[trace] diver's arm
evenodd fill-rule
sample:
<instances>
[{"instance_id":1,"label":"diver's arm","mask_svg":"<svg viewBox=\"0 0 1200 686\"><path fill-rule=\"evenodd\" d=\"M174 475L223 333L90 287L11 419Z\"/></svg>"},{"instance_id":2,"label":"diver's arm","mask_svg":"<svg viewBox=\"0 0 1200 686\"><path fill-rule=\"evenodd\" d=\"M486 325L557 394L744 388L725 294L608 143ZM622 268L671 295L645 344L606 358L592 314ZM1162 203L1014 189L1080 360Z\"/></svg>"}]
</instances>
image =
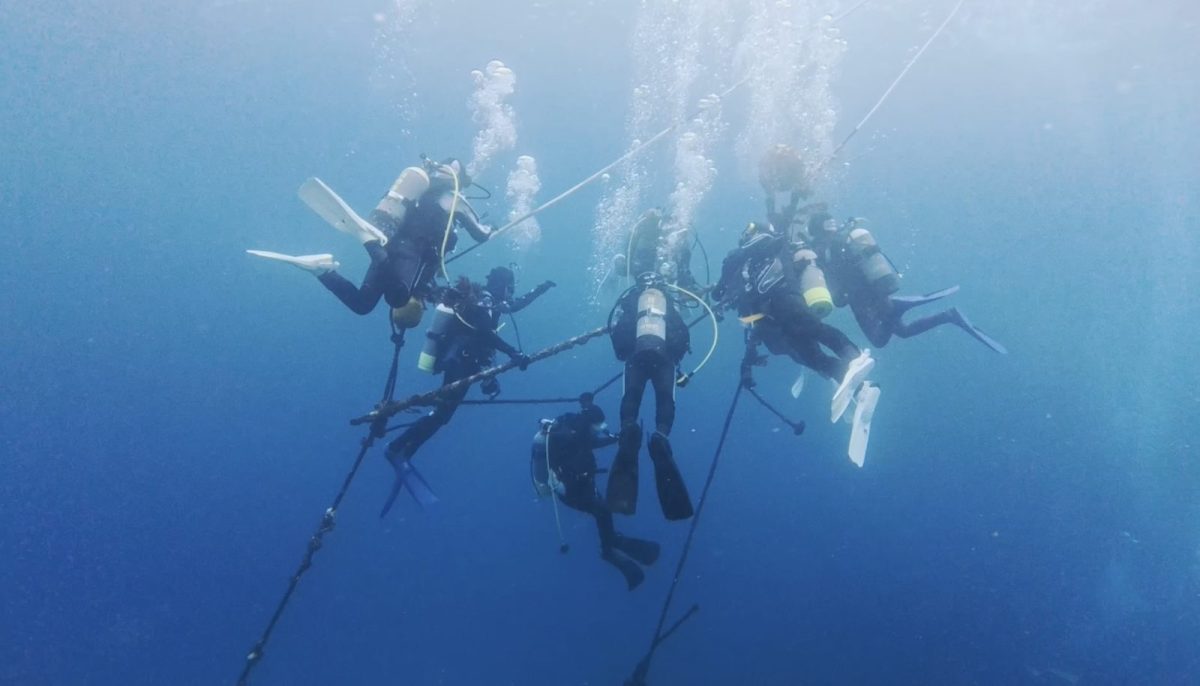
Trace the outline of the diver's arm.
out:
<instances>
[{"instance_id":1,"label":"diver's arm","mask_svg":"<svg viewBox=\"0 0 1200 686\"><path fill-rule=\"evenodd\" d=\"M480 244L490 239L493 233L492 227L482 223L472 207L460 196L454 216L455 223L462 227Z\"/></svg>"},{"instance_id":2,"label":"diver's arm","mask_svg":"<svg viewBox=\"0 0 1200 686\"><path fill-rule=\"evenodd\" d=\"M513 313L519 312L549 290L557 285L555 282L547 280L539 285L529 292L513 300L507 306L506 311Z\"/></svg>"}]
</instances>

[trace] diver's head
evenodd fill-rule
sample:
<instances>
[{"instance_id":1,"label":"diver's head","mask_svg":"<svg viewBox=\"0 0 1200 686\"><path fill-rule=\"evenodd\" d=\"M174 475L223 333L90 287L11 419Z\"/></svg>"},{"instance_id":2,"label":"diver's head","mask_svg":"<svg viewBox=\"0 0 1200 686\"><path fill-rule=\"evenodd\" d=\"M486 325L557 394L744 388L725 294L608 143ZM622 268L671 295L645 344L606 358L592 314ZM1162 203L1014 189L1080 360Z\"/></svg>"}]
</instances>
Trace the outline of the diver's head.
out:
<instances>
[{"instance_id":1,"label":"diver's head","mask_svg":"<svg viewBox=\"0 0 1200 686\"><path fill-rule=\"evenodd\" d=\"M426 159L427 170L431 177L449 184L453 186L453 178L457 176L459 189L464 189L472 183L472 179L467 172L465 166L458 158L449 157L439 162Z\"/></svg>"},{"instance_id":2,"label":"diver's head","mask_svg":"<svg viewBox=\"0 0 1200 686\"><path fill-rule=\"evenodd\" d=\"M585 420L594 432L603 432L606 428L606 418L604 413L600 407L594 403L594 395L589 392L585 392L580 395L579 401L581 408L580 416Z\"/></svg>"},{"instance_id":3,"label":"diver's head","mask_svg":"<svg viewBox=\"0 0 1200 686\"><path fill-rule=\"evenodd\" d=\"M752 221L747 224L742 233L739 240L740 244L744 245L748 243L757 236L775 234L775 229L769 221Z\"/></svg>"},{"instance_id":4,"label":"diver's head","mask_svg":"<svg viewBox=\"0 0 1200 686\"><path fill-rule=\"evenodd\" d=\"M515 291L515 286L516 280L514 271L507 267L501 266L497 266L490 271L486 278L486 289L495 297L501 300L511 300Z\"/></svg>"}]
</instances>

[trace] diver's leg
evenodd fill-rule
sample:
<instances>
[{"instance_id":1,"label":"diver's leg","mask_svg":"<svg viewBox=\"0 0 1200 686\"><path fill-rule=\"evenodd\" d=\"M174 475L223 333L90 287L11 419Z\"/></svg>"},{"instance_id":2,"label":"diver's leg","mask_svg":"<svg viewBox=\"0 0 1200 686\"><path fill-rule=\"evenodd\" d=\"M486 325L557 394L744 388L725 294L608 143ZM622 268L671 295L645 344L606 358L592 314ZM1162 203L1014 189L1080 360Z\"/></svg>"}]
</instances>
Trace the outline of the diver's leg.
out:
<instances>
[{"instance_id":1,"label":"diver's leg","mask_svg":"<svg viewBox=\"0 0 1200 686\"><path fill-rule=\"evenodd\" d=\"M360 286L356 288L351 282L335 271L331 271L318 275L318 280L351 310L357 314L364 315L370 313L374 308L383 294L380 284L380 278L382 266L373 261L369 268Z\"/></svg>"},{"instance_id":2,"label":"diver's leg","mask_svg":"<svg viewBox=\"0 0 1200 686\"><path fill-rule=\"evenodd\" d=\"M666 436L670 434L675 418L675 366L665 359L660 359L652 371L650 379L652 383L655 395L655 413L656 431Z\"/></svg>"},{"instance_id":3,"label":"diver's leg","mask_svg":"<svg viewBox=\"0 0 1200 686\"><path fill-rule=\"evenodd\" d=\"M895 323L894 334L901 338L908 338L919 335L936 327L948 324L957 324L958 318L954 309L948 309L933 315L923 317L907 323L898 318Z\"/></svg>"},{"instance_id":4,"label":"diver's leg","mask_svg":"<svg viewBox=\"0 0 1200 686\"><path fill-rule=\"evenodd\" d=\"M620 412L621 423L618 449L610 470L606 489L606 503L612 512L629 515L635 514L638 495L638 463L642 434L640 426L637 422L641 399L648 378L643 363L626 362L625 389Z\"/></svg>"},{"instance_id":5,"label":"diver's leg","mask_svg":"<svg viewBox=\"0 0 1200 686\"><path fill-rule=\"evenodd\" d=\"M846 334L839 329L823 322L817 322L813 328L816 341L833 351L843 362L848 362L857 358L862 353L861 349L852 342Z\"/></svg>"},{"instance_id":6,"label":"diver's leg","mask_svg":"<svg viewBox=\"0 0 1200 686\"><path fill-rule=\"evenodd\" d=\"M418 420L398 438L390 444L387 451L389 460L398 455L404 459L410 459L427 440L431 438L442 426L449 422L469 390L469 385L442 396L437 402L432 411ZM473 366L456 364L452 362L450 367L443 376L443 385L448 385L471 375Z\"/></svg>"},{"instance_id":7,"label":"diver's leg","mask_svg":"<svg viewBox=\"0 0 1200 686\"><path fill-rule=\"evenodd\" d=\"M893 334L893 330L899 323L899 314L890 312L888 307L881 308L868 303L860 302L851 302L851 309L860 329L874 347L879 348L885 347Z\"/></svg>"},{"instance_id":8,"label":"diver's leg","mask_svg":"<svg viewBox=\"0 0 1200 686\"><path fill-rule=\"evenodd\" d=\"M820 346L815 340L807 339L797 342L792 340L793 358L826 378L836 381L840 380L844 375L848 364L839 358L828 355L821 350Z\"/></svg>"},{"instance_id":9,"label":"diver's leg","mask_svg":"<svg viewBox=\"0 0 1200 686\"><path fill-rule=\"evenodd\" d=\"M619 417L622 426L637 421L641 403L646 384L651 379L645 367L644 358L625 362L625 371L623 379L623 394L620 406Z\"/></svg>"}]
</instances>

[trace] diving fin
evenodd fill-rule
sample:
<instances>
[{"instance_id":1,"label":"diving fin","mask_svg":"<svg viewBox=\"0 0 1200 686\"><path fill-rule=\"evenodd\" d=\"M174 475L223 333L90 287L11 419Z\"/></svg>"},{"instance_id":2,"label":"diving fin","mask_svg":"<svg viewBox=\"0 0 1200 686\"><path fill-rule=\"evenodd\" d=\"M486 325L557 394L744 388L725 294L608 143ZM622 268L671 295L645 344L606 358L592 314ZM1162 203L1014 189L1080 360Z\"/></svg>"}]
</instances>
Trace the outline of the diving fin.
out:
<instances>
[{"instance_id":1,"label":"diving fin","mask_svg":"<svg viewBox=\"0 0 1200 686\"><path fill-rule=\"evenodd\" d=\"M334 228L355 237L361 242L377 241L382 245L386 245L388 239L382 231L362 218L339 196L318 178L313 177L304 182L298 190L300 199Z\"/></svg>"},{"instance_id":2,"label":"diving fin","mask_svg":"<svg viewBox=\"0 0 1200 686\"><path fill-rule=\"evenodd\" d=\"M632 560L612 551L607 551L602 554L602 559L616 567L623 575L626 581L628 590L632 591L644 581L645 575L641 568Z\"/></svg>"},{"instance_id":3,"label":"diving fin","mask_svg":"<svg viewBox=\"0 0 1200 686\"><path fill-rule=\"evenodd\" d=\"M835 391L831 403L831 423L835 423L840 419L847 409L851 400L851 395L866 378L874 366L875 361L870 355L870 351L864 349L859 356L850 362L845 375Z\"/></svg>"},{"instance_id":4,"label":"diving fin","mask_svg":"<svg viewBox=\"0 0 1200 686\"><path fill-rule=\"evenodd\" d=\"M654 468L656 488L664 517L670 521L689 519L695 513L684 481L673 458L673 454L669 441L665 435L656 431L651 437L648 447Z\"/></svg>"},{"instance_id":5,"label":"diving fin","mask_svg":"<svg viewBox=\"0 0 1200 686\"><path fill-rule=\"evenodd\" d=\"M893 305L894 309L897 314L901 314L914 307L936 301L956 293L960 287L956 285L937 291L919 296L890 296L889 299Z\"/></svg>"},{"instance_id":6,"label":"diving fin","mask_svg":"<svg viewBox=\"0 0 1200 686\"><path fill-rule=\"evenodd\" d=\"M791 395L794 399L798 399L802 393L805 385L806 377L806 373L803 368L802 368L793 384L792 385L790 391Z\"/></svg>"},{"instance_id":7,"label":"diving fin","mask_svg":"<svg viewBox=\"0 0 1200 686\"><path fill-rule=\"evenodd\" d=\"M633 515L636 511L638 492L638 454L640 450L642 430L638 424L630 423L621 429L617 453L610 470L607 486L606 499L610 510L615 513Z\"/></svg>"},{"instance_id":8,"label":"diving fin","mask_svg":"<svg viewBox=\"0 0 1200 686\"><path fill-rule=\"evenodd\" d=\"M440 501L427 482L412 465L409 459L397 455L394 459L391 455L388 458L395 470L395 477L393 485L388 497L380 513L380 518L386 517L402 489L407 490L421 508L436 504Z\"/></svg>"},{"instance_id":9,"label":"diving fin","mask_svg":"<svg viewBox=\"0 0 1200 686\"><path fill-rule=\"evenodd\" d=\"M326 273L337 269L340 265L334 258L332 254L320 254L293 256L269 251L255 250L246 250L247 254L281 262L287 263L318 275Z\"/></svg>"},{"instance_id":10,"label":"diving fin","mask_svg":"<svg viewBox=\"0 0 1200 686\"><path fill-rule=\"evenodd\" d=\"M660 552L660 546L656 542L617 534L612 544L613 548L620 551L640 564L646 566L653 565L658 559Z\"/></svg>"},{"instance_id":11,"label":"diving fin","mask_svg":"<svg viewBox=\"0 0 1200 686\"><path fill-rule=\"evenodd\" d=\"M866 452L871 428L871 422L880 394L880 389L869 382L864 382L855 397L856 401L856 407L854 413L848 452L848 456L853 463L860 468L864 465Z\"/></svg>"},{"instance_id":12,"label":"diving fin","mask_svg":"<svg viewBox=\"0 0 1200 686\"><path fill-rule=\"evenodd\" d=\"M963 313L956 308L953 309L955 317L954 323L970 335L993 351L1002 354L1008 354L1007 348L1004 345L992 338L970 322Z\"/></svg>"}]
</instances>

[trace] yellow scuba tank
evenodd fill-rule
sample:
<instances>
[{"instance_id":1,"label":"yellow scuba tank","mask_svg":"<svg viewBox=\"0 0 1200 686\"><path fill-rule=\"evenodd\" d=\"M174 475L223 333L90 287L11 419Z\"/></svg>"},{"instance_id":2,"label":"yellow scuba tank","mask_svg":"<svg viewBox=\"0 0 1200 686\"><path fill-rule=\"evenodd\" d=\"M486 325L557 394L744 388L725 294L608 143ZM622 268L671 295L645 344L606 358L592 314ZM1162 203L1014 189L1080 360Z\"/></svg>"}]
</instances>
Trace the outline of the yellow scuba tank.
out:
<instances>
[{"instance_id":1,"label":"yellow scuba tank","mask_svg":"<svg viewBox=\"0 0 1200 686\"><path fill-rule=\"evenodd\" d=\"M426 334L426 339L418 360L418 369L428 373L435 373L441 368L439 363L449 346L452 329L458 318L453 308L440 303L436 306L434 315Z\"/></svg>"},{"instance_id":2,"label":"yellow scuba tank","mask_svg":"<svg viewBox=\"0 0 1200 686\"><path fill-rule=\"evenodd\" d=\"M813 250L806 248L796 251L793 255L794 262L803 264L800 276L800 286L806 305L811 313L818 318L824 318L833 310L833 301L832 296L828 288L824 274L816 262L817 256Z\"/></svg>"},{"instance_id":3,"label":"yellow scuba tank","mask_svg":"<svg viewBox=\"0 0 1200 686\"><path fill-rule=\"evenodd\" d=\"M406 201L412 201L417 199L430 188L430 180L428 174L422 169L418 167L410 167L404 169L377 205L375 209L387 215L395 222L396 227L402 225L408 208Z\"/></svg>"},{"instance_id":4,"label":"yellow scuba tank","mask_svg":"<svg viewBox=\"0 0 1200 686\"><path fill-rule=\"evenodd\" d=\"M890 261L882 252L875 240L868 230L860 227L850 231L847 243L847 249L856 259L858 269L869 286L880 295L889 295L899 290L899 274Z\"/></svg>"},{"instance_id":5,"label":"yellow scuba tank","mask_svg":"<svg viewBox=\"0 0 1200 686\"><path fill-rule=\"evenodd\" d=\"M647 287L639 296L637 302L637 313L635 347L635 353L664 351L666 346L666 324L667 304L666 295L662 290L652 287Z\"/></svg>"},{"instance_id":6,"label":"yellow scuba tank","mask_svg":"<svg viewBox=\"0 0 1200 686\"><path fill-rule=\"evenodd\" d=\"M391 313L392 320L396 327L400 329L409 329L417 327L420 323L423 317L424 307L420 300L414 297L410 297L409 301L403 307L392 308Z\"/></svg>"}]
</instances>

